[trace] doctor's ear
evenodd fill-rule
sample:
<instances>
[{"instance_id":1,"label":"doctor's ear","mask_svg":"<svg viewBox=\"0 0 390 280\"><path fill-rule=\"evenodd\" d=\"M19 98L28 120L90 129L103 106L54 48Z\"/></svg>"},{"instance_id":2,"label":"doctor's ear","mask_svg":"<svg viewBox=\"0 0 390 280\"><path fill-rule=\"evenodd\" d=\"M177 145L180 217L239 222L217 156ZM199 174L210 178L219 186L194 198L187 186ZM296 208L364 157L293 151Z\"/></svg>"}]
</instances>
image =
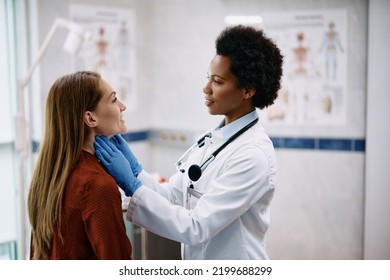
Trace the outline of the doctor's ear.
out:
<instances>
[{"instance_id":1,"label":"doctor's ear","mask_svg":"<svg viewBox=\"0 0 390 280\"><path fill-rule=\"evenodd\" d=\"M250 98L255 94L256 90L255 88L251 87L247 88L245 88L245 91L243 95L243 99L248 99Z\"/></svg>"},{"instance_id":2,"label":"doctor's ear","mask_svg":"<svg viewBox=\"0 0 390 280\"><path fill-rule=\"evenodd\" d=\"M93 113L89 111L86 111L84 114L84 122L87 126L92 128L97 127L97 122L96 118L95 118Z\"/></svg>"}]
</instances>

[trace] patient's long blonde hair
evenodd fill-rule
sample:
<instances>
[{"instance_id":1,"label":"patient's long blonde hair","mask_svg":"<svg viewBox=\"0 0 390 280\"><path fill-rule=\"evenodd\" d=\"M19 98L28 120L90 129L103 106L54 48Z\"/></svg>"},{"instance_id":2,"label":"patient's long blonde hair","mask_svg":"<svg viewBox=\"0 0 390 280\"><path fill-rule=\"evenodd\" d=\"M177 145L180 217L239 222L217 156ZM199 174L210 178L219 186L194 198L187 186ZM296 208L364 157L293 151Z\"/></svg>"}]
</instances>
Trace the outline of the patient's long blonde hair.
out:
<instances>
[{"instance_id":1,"label":"patient's long blonde hair","mask_svg":"<svg viewBox=\"0 0 390 280\"><path fill-rule=\"evenodd\" d=\"M51 250L53 234L61 227L60 220L62 209L64 191L69 175L77 163L81 155L84 142L87 138L89 133L88 127L84 123L83 116L86 111L93 111L102 97L100 86L101 77L98 73L83 71L61 77L54 83L49 92L46 102L44 136L39 149L39 154L32 177L28 198L28 210L33 236L32 242L34 254L31 259L48 259Z\"/></svg>"}]
</instances>

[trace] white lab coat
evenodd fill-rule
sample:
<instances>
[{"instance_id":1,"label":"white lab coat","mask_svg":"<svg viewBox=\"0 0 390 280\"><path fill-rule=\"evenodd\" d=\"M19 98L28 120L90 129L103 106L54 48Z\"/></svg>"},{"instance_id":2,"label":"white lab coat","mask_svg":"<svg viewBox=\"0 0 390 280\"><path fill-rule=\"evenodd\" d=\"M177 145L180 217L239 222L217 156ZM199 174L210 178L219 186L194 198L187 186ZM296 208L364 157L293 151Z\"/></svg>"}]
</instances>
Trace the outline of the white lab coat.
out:
<instances>
[{"instance_id":1,"label":"white lab coat","mask_svg":"<svg viewBox=\"0 0 390 280\"><path fill-rule=\"evenodd\" d=\"M204 171L200 179L193 183L194 189L204 194L199 198L187 195L187 188L189 181L187 172L183 173L178 172L169 179L168 183L161 184L143 170L138 176L143 184L134 194L129 203L127 214L128 220L150 231L162 236L182 243L182 259L268 259L265 246L264 238L270 222L270 211L269 206L273 196L276 182L276 158L272 143L262 127L258 122L219 153L214 160ZM256 110L223 128L212 131L212 138L202 147L194 151L190 156L186 164L186 170L193 163L201 164L203 160L220 146L234 133L257 117Z\"/></svg>"}]
</instances>

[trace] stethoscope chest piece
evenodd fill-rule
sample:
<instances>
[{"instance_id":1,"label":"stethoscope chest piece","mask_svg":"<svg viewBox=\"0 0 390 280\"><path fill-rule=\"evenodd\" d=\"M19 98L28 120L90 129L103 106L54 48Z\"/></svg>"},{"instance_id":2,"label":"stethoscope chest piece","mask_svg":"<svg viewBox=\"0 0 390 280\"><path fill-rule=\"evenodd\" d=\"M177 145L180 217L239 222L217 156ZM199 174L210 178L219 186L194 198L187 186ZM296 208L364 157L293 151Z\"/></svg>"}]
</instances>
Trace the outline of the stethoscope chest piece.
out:
<instances>
[{"instance_id":1,"label":"stethoscope chest piece","mask_svg":"<svg viewBox=\"0 0 390 280\"><path fill-rule=\"evenodd\" d=\"M258 118L257 118L251 122L237 132L232 136L223 144L208 157L200 166L196 164L191 165L188 169L188 173L189 179L193 182L198 181L202 174L205 169L225 147L246 131L258 121ZM181 169L182 162L194 149L202 147L205 143L205 138L211 138L211 133L204 136L193 145L190 149L186 151L176 164L176 168L183 173L186 171L182 168Z\"/></svg>"},{"instance_id":2,"label":"stethoscope chest piece","mask_svg":"<svg viewBox=\"0 0 390 280\"><path fill-rule=\"evenodd\" d=\"M188 170L188 175L190 179L190 180L195 182L201 177L202 171L200 166L194 164L193 166L192 164Z\"/></svg>"},{"instance_id":3,"label":"stethoscope chest piece","mask_svg":"<svg viewBox=\"0 0 390 280\"><path fill-rule=\"evenodd\" d=\"M258 118L257 118L248 124L237 132L232 136L223 144L208 157L200 166L195 164L190 166L188 170L188 175L190 179L194 182L196 182L201 177L202 173L205 169L226 146L232 142L239 136L242 134L251 127L258 121Z\"/></svg>"}]
</instances>

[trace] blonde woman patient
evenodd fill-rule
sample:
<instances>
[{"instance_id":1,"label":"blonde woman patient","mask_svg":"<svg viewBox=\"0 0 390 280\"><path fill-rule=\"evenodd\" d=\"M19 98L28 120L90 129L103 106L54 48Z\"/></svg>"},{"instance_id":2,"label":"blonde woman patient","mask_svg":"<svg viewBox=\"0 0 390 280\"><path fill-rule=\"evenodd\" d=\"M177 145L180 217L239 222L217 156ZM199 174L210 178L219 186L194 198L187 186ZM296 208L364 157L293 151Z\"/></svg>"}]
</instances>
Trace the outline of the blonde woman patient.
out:
<instances>
[{"instance_id":1,"label":"blonde woman patient","mask_svg":"<svg viewBox=\"0 0 390 280\"><path fill-rule=\"evenodd\" d=\"M44 134L33 174L28 197L28 211L32 229L30 259L41 260L70 259L103 259L108 260L131 259L132 249L130 242L126 234L121 205L121 195L115 181L103 168L96 158L93 144L97 135L103 135L109 138L117 134L125 132L127 128L122 114L126 107L116 96L115 92L111 87L98 73L83 71L61 77L54 83L49 92L46 103L45 114Z\"/></svg>"}]
</instances>

